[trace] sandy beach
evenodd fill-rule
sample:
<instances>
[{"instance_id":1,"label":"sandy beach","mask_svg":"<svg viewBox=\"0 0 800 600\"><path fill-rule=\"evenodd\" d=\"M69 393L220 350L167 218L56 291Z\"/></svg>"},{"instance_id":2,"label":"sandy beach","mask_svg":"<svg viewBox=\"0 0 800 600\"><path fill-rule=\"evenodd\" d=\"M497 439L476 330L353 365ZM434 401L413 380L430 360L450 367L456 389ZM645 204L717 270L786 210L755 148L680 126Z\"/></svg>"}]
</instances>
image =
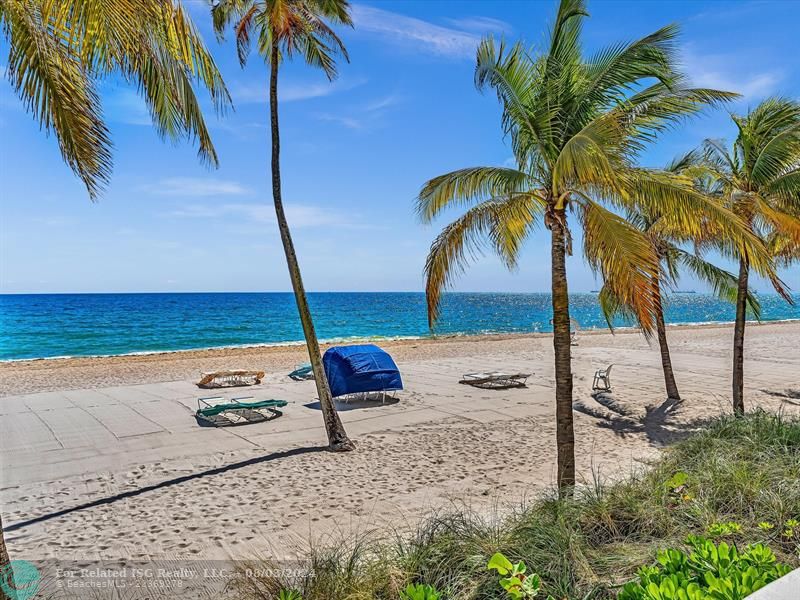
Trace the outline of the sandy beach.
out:
<instances>
[{"instance_id":1,"label":"sandy beach","mask_svg":"<svg viewBox=\"0 0 800 600\"><path fill-rule=\"evenodd\" d=\"M425 512L458 500L475 506L512 505L551 485L555 472L552 340L547 334L412 340L381 343L395 358L406 384L396 401L342 404L341 416L358 449L354 453L334 454L324 451L325 436L312 382L294 382L285 375L304 358L304 348L295 346L219 350L119 357L8 362L0 365L0 430L2 514L11 558L134 559L222 559L290 555L312 538L388 525L408 525ZM666 405L658 350L635 331L582 333L573 351L578 469L582 478L622 476L639 467L667 444L703 425L704 419L729 411L732 326L670 327L673 362L684 401L679 405ZM752 325L747 329L746 393L748 407L800 413L800 322ZM289 401L282 418L269 422L228 429L200 428L193 417L198 397L211 394L194 386L200 372L224 368L260 368L269 374L259 386L223 390L223 397L281 398ZM463 372L506 368L533 373L525 389L480 390L457 383ZM593 372L613 362L613 394L595 398L590 394Z\"/></svg>"}]
</instances>

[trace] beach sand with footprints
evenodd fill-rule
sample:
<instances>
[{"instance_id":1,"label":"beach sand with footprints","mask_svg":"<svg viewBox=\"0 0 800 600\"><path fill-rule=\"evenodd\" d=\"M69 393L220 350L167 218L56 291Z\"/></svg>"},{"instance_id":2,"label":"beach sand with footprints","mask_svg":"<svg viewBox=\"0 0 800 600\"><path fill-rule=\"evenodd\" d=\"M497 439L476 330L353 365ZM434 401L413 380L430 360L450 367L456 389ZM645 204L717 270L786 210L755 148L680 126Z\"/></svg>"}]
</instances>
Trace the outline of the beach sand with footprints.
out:
<instances>
[{"instance_id":1,"label":"beach sand with footprints","mask_svg":"<svg viewBox=\"0 0 800 600\"><path fill-rule=\"evenodd\" d=\"M358 447L354 453L335 454L324 451L325 435L312 381L291 381L285 374L304 359L302 347L231 349L138 356L3 363L0 367L1 512L12 558L223 560L267 556L290 557L314 539L346 535L380 526L408 527L426 511L458 502L486 508L519 506L526 498L552 485L555 473L554 375L551 338L547 334L410 340L381 344L395 357L407 387L394 400L341 404L341 418ZM692 432L709 418L729 410L732 326L670 327L672 357L684 401L680 404L665 403L659 352L635 331L582 333L573 351L578 471L583 482L626 475L657 454L665 445ZM800 322L751 325L747 331L746 394L749 407L800 413ZM194 385L201 371L230 368L258 368L269 373L259 386L221 390L222 397L281 398L289 402L281 419L235 428L201 428L193 417L199 396L217 395ZM497 369L532 372L526 388L502 390L477 389L457 383L463 373ZM593 373L613 362L613 394L591 396Z\"/></svg>"}]
</instances>

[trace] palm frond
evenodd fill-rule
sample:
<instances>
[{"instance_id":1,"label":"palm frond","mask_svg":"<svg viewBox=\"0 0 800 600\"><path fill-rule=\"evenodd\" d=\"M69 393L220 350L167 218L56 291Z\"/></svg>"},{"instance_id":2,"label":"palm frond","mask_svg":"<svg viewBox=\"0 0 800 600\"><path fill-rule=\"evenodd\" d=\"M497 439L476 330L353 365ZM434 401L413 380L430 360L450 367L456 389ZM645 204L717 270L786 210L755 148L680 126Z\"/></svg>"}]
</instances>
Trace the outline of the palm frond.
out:
<instances>
[{"instance_id":1,"label":"palm frond","mask_svg":"<svg viewBox=\"0 0 800 600\"><path fill-rule=\"evenodd\" d=\"M621 217L584 197L579 213L584 233L584 254L591 267L602 274L604 283L620 304L630 308L646 335L650 335L655 327L655 318L660 306L660 299L653 294L653 279L659 276L658 259L649 240Z\"/></svg>"},{"instance_id":2,"label":"palm frond","mask_svg":"<svg viewBox=\"0 0 800 600\"><path fill-rule=\"evenodd\" d=\"M482 255L488 245L508 268L515 268L522 242L539 220L543 211L542 205L527 195L517 195L506 199L490 199L470 208L460 217L443 229L431 246L425 265L426 295L429 324L432 328L438 319L441 296L443 292L466 267L470 262Z\"/></svg>"},{"instance_id":3,"label":"palm frond","mask_svg":"<svg viewBox=\"0 0 800 600\"><path fill-rule=\"evenodd\" d=\"M56 136L63 159L84 183L91 198L96 198L110 178L112 166L111 143L106 125L103 121L99 98L93 82L86 71L69 49L49 33L38 3L31 1L8 1L3 3L2 24L9 47L7 76L26 109L47 133L53 132Z\"/></svg>"},{"instance_id":4,"label":"palm frond","mask_svg":"<svg viewBox=\"0 0 800 600\"><path fill-rule=\"evenodd\" d=\"M679 249L678 256L682 264L693 273L700 280L708 284L717 297L731 303L736 303L738 290L738 280L737 276L708 262L699 256ZM748 290L746 301L754 317L760 320L761 309L758 299Z\"/></svg>"},{"instance_id":5,"label":"palm frond","mask_svg":"<svg viewBox=\"0 0 800 600\"><path fill-rule=\"evenodd\" d=\"M456 171L433 178L424 185L417 199L416 211L422 222L430 222L444 210L451 207L467 207L489 199L521 193L533 193L531 180L525 173L515 169L500 167L473 167Z\"/></svg>"}]
</instances>

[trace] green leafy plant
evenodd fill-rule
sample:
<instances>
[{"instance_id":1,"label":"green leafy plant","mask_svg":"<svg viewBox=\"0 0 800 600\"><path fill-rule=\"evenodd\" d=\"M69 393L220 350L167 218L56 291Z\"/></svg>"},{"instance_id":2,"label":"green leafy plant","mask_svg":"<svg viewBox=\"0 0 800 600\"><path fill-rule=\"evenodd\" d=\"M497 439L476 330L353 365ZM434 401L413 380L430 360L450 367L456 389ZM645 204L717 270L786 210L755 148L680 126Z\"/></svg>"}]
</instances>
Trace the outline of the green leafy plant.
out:
<instances>
[{"instance_id":1,"label":"green leafy plant","mask_svg":"<svg viewBox=\"0 0 800 600\"><path fill-rule=\"evenodd\" d=\"M400 600L441 600L441 595L434 587L423 584L409 584L406 588L400 592Z\"/></svg>"},{"instance_id":2,"label":"green leafy plant","mask_svg":"<svg viewBox=\"0 0 800 600\"><path fill-rule=\"evenodd\" d=\"M712 523L707 529L706 533L712 537L724 537L733 535L741 532L741 525L736 522L731 521L723 523Z\"/></svg>"},{"instance_id":3,"label":"green leafy plant","mask_svg":"<svg viewBox=\"0 0 800 600\"><path fill-rule=\"evenodd\" d=\"M670 499L674 501L688 502L694 499L694 496L688 491L689 478L688 474L682 471L678 471L671 476L664 484L667 489Z\"/></svg>"},{"instance_id":4,"label":"green leafy plant","mask_svg":"<svg viewBox=\"0 0 800 600\"><path fill-rule=\"evenodd\" d=\"M506 592L508 597L514 600L521 600L536 597L540 591L541 581L540 576L534 573L526 574L527 568L524 562L511 563L503 554L498 552L491 557L487 565L487 570L495 570L501 577L498 582ZM548 596L548 600L552 600L552 596Z\"/></svg>"},{"instance_id":5,"label":"green leafy plant","mask_svg":"<svg viewBox=\"0 0 800 600\"><path fill-rule=\"evenodd\" d=\"M283 589L279 591L278 600L303 600L302 595L299 591L292 589Z\"/></svg>"},{"instance_id":6,"label":"green leafy plant","mask_svg":"<svg viewBox=\"0 0 800 600\"><path fill-rule=\"evenodd\" d=\"M627 583L619 593L618 600L740 600L792 570L789 566L778 563L772 551L762 544L749 545L741 554L735 546L722 542L717 545L705 537L691 536L686 540L692 551L688 554L678 549L662 550L658 556L658 565L640 567L637 580Z\"/></svg>"},{"instance_id":7,"label":"green leafy plant","mask_svg":"<svg viewBox=\"0 0 800 600\"><path fill-rule=\"evenodd\" d=\"M800 531L800 522L796 519L790 519L785 522L784 526L783 535L786 538L793 538L798 531Z\"/></svg>"}]
</instances>

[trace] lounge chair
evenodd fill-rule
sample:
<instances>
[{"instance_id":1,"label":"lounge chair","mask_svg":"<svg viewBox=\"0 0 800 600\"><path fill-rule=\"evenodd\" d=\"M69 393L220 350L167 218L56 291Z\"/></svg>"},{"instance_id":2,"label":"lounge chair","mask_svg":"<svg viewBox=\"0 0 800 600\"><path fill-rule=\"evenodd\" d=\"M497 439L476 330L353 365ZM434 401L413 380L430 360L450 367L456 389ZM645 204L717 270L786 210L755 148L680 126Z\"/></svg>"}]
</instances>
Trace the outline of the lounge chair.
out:
<instances>
[{"instance_id":1,"label":"lounge chair","mask_svg":"<svg viewBox=\"0 0 800 600\"><path fill-rule=\"evenodd\" d=\"M295 370L288 374L289 377L295 381L312 380L314 379L313 369L310 363L304 363L296 366Z\"/></svg>"},{"instance_id":2,"label":"lounge chair","mask_svg":"<svg viewBox=\"0 0 800 600\"><path fill-rule=\"evenodd\" d=\"M265 371L245 370L223 370L225 371L206 372L201 374L201 378L197 385L202 388L210 388L229 387L259 384L265 375Z\"/></svg>"},{"instance_id":3,"label":"lounge chair","mask_svg":"<svg viewBox=\"0 0 800 600\"><path fill-rule=\"evenodd\" d=\"M594 376L592 388L593 391L608 392L612 391L610 375L613 365L612 363L605 369L598 369Z\"/></svg>"},{"instance_id":4,"label":"lounge chair","mask_svg":"<svg viewBox=\"0 0 800 600\"><path fill-rule=\"evenodd\" d=\"M464 374L459 383L481 388L492 389L503 389L519 387L525 387L527 378L532 375L529 373L509 373L497 371L491 372L481 372Z\"/></svg>"},{"instance_id":5,"label":"lounge chair","mask_svg":"<svg viewBox=\"0 0 800 600\"><path fill-rule=\"evenodd\" d=\"M204 424L218 427L248 424L271 420L280 417L283 413L278 409L286 406L289 402L281 400L252 401L253 397L236 398L226 402L223 397L198 398L198 408L195 414L197 420Z\"/></svg>"}]
</instances>

